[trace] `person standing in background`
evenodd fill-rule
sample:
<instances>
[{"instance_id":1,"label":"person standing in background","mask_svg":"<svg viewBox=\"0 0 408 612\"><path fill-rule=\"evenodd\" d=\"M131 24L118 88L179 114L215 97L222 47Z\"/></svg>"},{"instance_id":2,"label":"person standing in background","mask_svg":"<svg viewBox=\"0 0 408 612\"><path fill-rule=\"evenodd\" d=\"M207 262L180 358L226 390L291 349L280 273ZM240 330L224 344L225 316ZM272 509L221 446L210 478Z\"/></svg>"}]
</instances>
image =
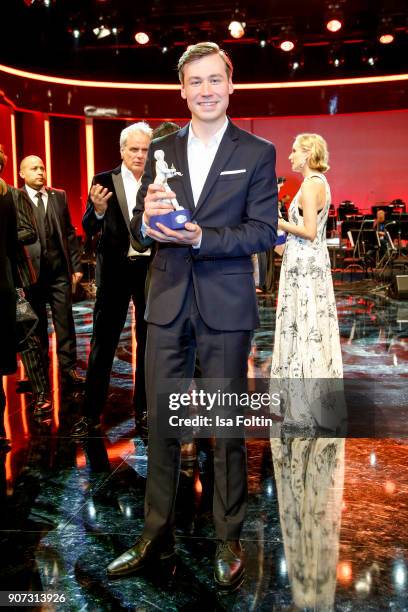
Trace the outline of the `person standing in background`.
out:
<instances>
[{"instance_id":1,"label":"person standing in background","mask_svg":"<svg viewBox=\"0 0 408 612\"><path fill-rule=\"evenodd\" d=\"M72 225L65 191L46 187L46 172L44 164L40 157L31 154L22 160L20 166L20 175L24 182L23 190L28 197L36 222L39 238L34 244L27 245L27 251L37 276L37 282L27 289L27 298L39 318L38 330L44 358L48 372L49 358L48 321L46 305L50 305L56 335L58 359L62 384L66 387L76 387L83 384L85 380L77 371L76 337L72 309L72 288L82 279L82 269L80 259L80 252L74 228Z\"/></svg>"},{"instance_id":2,"label":"person standing in background","mask_svg":"<svg viewBox=\"0 0 408 612\"><path fill-rule=\"evenodd\" d=\"M10 449L10 442L6 437L4 422L4 413L6 405L6 400L3 385L3 376L14 373L17 367L16 358L16 282L17 226L16 213L11 193L6 183L0 177L0 334L1 338L0 349L0 452L5 452Z\"/></svg>"},{"instance_id":3,"label":"person standing in background","mask_svg":"<svg viewBox=\"0 0 408 612\"><path fill-rule=\"evenodd\" d=\"M83 227L89 237L100 231L101 235L97 249L96 276L97 290L93 322L93 331L86 379L84 403L82 409L82 416L74 426L71 433L75 437L85 437L100 427L100 419L107 397L113 360L126 319L131 299L135 309L136 360L135 383L133 399L137 431L146 439L147 433L145 378L144 364L146 337L146 323L144 319L146 278L151 256L150 248L140 252L135 250L129 227L153 131L144 121L127 126L120 134L120 153L123 163L113 170L96 175L93 179L83 220Z\"/></svg>"}]
</instances>

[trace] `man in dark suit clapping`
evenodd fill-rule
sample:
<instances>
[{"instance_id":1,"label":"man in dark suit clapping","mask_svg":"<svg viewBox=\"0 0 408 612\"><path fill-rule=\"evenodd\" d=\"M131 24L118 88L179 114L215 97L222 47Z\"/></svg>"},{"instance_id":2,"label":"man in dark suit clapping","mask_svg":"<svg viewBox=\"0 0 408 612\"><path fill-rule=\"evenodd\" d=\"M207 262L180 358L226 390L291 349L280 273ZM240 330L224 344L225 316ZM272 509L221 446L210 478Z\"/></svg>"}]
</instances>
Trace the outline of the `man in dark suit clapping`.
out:
<instances>
[{"instance_id":1,"label":"man in dark suit clapping","mask_svg":"<svg viewBox=\"0 0 408 612\"><path fill-rule=\"evenodd\" d=\"M97 252L96 274L97 292L94 313L94 325L86 381L83 415L73 428L72 435L76 437L85 437L100 427L100 417L107 398L113 360L126 319L130 300L132 300L135 308L136 358L135 384L133 401L137 428L142 436L146 436L146 405L144 360L146 339L145 304L145 286L151 250L147 248L142 252L137 251L130 233L130 222L142 176L152 133L151 129L144 121L127 126L120 134L120 152L123 163L113 170L96 175L93 180L82 225L89 237L101 232Z\"/></svg>"},{"instance_id":2,"label":"man in dark suit clapping","mask_svg":"<svg viewBox=\"0 0 408 612\"><path fill-rule=\"evenodd\" d=\"M178 132L151 144L131 226L133 235L144 247L156 240L158 248L151 265L151 276L146 312L148 331L146 354L146 380L149 418L148 471L146 490L144 530L134 546L109 565L109 577L125 576L174 553L174 515L180 457L180 439L161 434L160 425L170 415L166 412L159 414L158 397L163 390L159 382L174 379L192 379L196 350L204 379L245 379L253 329L259 324L251 255L271 248L275 242L277 218L277 188L275 174L275 150L272 144L238 128L226 116L230 95L233 91L231 60L215 43L199 43L188 48L179 61L181 95L186 101L192 116L191 122ZM215 580L220 587L233 588L240 584L244 574L244 562L240 536L246 510L247 482L245 441L241 435L234 438L217 438L214 453L214 521L218 541L214 569ZM151 216L169 213L173 209L168 199L177 197L178 204L191 211L193 221L180 230L170 230L160 224L159 230L149 227ZM165 191L162 186L153 183L155 176L155 152L162 150L161 158L182 174L171 179L172 192Z\"/></svg>"}]
</instances>

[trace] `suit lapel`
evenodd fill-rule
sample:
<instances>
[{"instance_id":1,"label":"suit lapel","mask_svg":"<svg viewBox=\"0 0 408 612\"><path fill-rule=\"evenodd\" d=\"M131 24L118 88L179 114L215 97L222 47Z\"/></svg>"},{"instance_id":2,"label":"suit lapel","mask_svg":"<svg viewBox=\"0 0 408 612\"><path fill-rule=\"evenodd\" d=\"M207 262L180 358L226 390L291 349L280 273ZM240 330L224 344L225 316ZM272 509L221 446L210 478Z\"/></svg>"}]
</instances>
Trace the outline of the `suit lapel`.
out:
<instances>
[{"instance_id":1,"label":"suit lapel","mask_svg":"<svg viewBox=\"0 0 408 612\"><path fill-rule=\"evenodd\" d=\"M123 180L120 172L113 171L112 175L112 179L118 202L124 218L127 227L130 232L130 221L129 212Z\"/></svg>"},{"instance_id":2,"label":"suit lapel","mask_svg":"<svg viewBox=\"0 0 408 612\"><path fill-rule=\"evenodd\" d=\"M204 203L217 179L219 178L220 173L227 163L238 144L238 134L235 126L231 122L226 130L220 143L216 155L212 164L195 209L196 213Z\"/></svg>"},{"instance_id":3,"label":"suit lapel","mask_svg":"<svg viewBox=\"0 0 408 612\"><path fill-rule=\"evenodd\" d=\"M182 184L185 192L185 201L189 210L194 211L194 201L188 165L187 149L189 129L189 122L186 126L177 132L175 140L176 169L181 171L183 174Z\"/></svg>"},{"instance_id":4,"label":"suit lapel","mask_svg":"<svg viewBox=\"0 0 408 612\"><path fill-rule=\"evenodd\" d=\"M60 221L59 216L59 207L57 203L57 197L56 193L52 189L46 188L48 196L48 200L47 207L49 207L49 214L52 219L54 223L60 239L61 244L64 249L64 243L62 235L62 230Z\"/></svg>"}]
</instances>

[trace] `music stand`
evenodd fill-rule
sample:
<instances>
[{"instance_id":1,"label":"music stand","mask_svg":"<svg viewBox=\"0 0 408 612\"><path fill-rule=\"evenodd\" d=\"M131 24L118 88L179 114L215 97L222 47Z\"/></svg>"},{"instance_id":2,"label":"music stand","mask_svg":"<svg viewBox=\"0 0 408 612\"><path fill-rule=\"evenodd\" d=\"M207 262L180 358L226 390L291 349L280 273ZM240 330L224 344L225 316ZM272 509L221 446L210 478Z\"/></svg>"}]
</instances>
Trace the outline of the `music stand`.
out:
<instances>
[{"instance_id":1,"label":"music stand","mask_svg":"<svg viewBox=\"0 0 408 612\"><path fill-rule=\"evenodd\" d=\"M386 224L386 229L393 240L397 240L397 248L399 254L401 250L401 240L408 240L408 219L401 216L401 217L390 222Z\"/></svg>"},{"instance_id":2,"label":"music stand","mask_svg":"<svg viewBox=\"0 0 408 612\"><path fill-rule=\"evenodd\" d=\"M406 255L401 254L401 240L408 240L408 220L404 219L399 221L392 221L385 224L385 235L387 242L387 251L380 262L379 267L383 265L379 273L380 279L389 264L391 264L391 271L394 267L394 265L399 265L408 266L408 259ZM395 244L397 241L397 247Z\"/></svg>"}]
</instances>

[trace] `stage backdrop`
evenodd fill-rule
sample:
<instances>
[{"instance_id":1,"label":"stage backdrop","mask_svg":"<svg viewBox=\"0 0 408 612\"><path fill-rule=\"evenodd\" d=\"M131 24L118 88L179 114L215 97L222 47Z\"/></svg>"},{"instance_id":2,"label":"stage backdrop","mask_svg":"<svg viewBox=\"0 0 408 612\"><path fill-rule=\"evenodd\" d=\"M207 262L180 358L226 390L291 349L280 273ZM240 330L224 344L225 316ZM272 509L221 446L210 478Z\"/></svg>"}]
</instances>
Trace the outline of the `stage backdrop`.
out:
<instances>
[{"instance_id":1,"label":"stage backdrop","mask_svg":"<svg viewBox=\"0 0 408 612\"><path fill-rule=\"evenodd\" d=\"M251 132L273 141L277 149L277 174L286 176L288 180L282 193L294 194L299 184L299 178L292 173L288 157L295 136L302 132L315 132L321 134L328 142L331 168L327 174L332 190L332 199L336 206L343 200L351 200L362 210L368 212L373 204L381 202L389 202L399 197L408 204L408 110L387 112L367 113L329 116L252 119Z\"/></svg>"}]
</instances>

